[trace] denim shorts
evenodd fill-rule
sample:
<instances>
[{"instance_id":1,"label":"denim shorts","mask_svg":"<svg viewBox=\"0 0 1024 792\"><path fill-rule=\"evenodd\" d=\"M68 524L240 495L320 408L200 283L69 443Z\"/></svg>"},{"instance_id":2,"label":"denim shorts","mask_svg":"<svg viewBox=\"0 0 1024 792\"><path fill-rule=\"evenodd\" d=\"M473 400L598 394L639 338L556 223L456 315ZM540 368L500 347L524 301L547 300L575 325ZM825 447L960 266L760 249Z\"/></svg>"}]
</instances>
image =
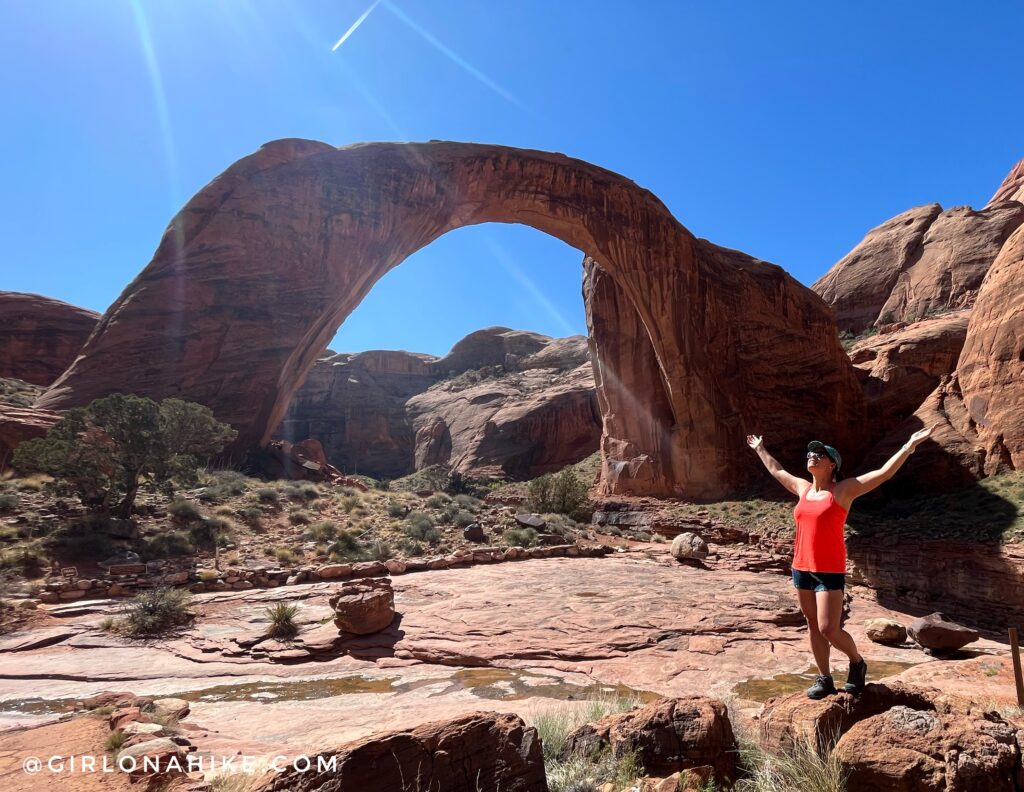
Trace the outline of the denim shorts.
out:
<instances>
[{"instance_id":1,"label":"denim shorts","mask_svg":"<svg viewBox=\"0 0 1024 792\"><path fill-rule=\"evenodd\" d=\"M793 584L797 589L808 590L817 592L835 590L843 590L845 586L845 573L812 572L793 569L792 571L792 578Z\"/></svg>"}]
</instances>

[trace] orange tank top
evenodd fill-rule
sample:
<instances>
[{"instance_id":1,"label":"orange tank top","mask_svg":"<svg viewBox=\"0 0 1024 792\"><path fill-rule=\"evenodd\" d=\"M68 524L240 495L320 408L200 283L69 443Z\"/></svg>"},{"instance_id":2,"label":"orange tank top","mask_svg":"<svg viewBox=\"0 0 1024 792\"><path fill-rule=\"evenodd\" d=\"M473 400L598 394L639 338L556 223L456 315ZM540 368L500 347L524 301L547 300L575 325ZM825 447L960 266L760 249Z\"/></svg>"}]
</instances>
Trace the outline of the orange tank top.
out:
<instances>
[{"instance_id":1,"label":"orange tank top","mask_svg":"<svg viewBox=\"0 0 1024 792\"><path fill-rule=\"evenodd\" d=\"M796 533L792 568L803 571L835 573L846 573L846 553L844 535L845 520L848 512L837 503L831 490L823 499L807 499L809 487L795 507Z\"/></svg>"}]
</instances>

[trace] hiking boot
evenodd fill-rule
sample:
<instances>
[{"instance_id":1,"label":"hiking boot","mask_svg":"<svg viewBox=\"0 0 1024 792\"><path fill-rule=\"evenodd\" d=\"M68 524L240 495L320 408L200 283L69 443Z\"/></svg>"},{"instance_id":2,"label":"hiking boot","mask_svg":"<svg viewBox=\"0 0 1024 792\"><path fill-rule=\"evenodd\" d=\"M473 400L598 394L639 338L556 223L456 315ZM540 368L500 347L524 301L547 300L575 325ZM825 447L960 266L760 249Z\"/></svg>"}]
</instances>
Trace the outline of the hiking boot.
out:
<instances>
[{"instance_id":1,"label":"hiking boot","mask_svg":"<svg viewBox=\"0 0 1024 792\"><path fill-rule=\"evenodd\" d=\"M866 662L863 657L859 663L851 663L847 681L844 687L844 692L853 693L858 693L864 689L867 669Z\"/></svg>"},{"instance_id":2,"label":"hiking boot","mask_svg":"<svg viewBox=\"0 0 1024 792\"><path fill-rule=\"evenodd\" d=\"M829 695L837 693L832 676L817 675L815 679L815 683L806 691L807 696L812 699L821 699Z\"/></svg>"}]
</instances>

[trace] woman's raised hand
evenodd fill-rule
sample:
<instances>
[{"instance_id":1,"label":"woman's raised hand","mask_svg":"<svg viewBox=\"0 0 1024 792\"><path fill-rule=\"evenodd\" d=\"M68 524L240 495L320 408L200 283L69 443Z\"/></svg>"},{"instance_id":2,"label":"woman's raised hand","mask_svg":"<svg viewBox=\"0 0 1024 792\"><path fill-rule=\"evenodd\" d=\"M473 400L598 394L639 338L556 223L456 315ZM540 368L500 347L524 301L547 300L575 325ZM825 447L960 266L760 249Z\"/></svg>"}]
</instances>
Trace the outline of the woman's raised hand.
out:
<instances>
[{"instance_id":1,"label":"woman's raised hand","mask_svg":"<svg viewBox=\"0 0 1024 792\"><path fill-rule=\"evenodd\" d=\"M749 446L756 451L763 443L763 436L748 435L746 439Z\"/></svg>"},{"instance_id":2,"label":"woman's raised hand","mask_svg":"<svg viewBox=\"0 0 1024 792\"><path fill-rule=\"evenodd\" d=\"M919 430L912 434L908 442L909 443L916 447L920 443L930 436L932 431L938 424L938 422L927 428Z\"/></svg>"}]
</instances>

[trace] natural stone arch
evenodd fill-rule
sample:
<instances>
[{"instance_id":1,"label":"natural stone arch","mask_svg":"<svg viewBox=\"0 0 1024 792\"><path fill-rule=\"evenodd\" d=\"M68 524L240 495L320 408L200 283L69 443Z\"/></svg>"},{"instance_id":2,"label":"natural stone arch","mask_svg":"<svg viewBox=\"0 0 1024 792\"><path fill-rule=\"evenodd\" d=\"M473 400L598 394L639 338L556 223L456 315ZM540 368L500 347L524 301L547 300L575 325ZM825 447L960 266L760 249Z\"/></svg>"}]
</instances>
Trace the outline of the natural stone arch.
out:
<instances>
[{"instance_id":1,"label":"natural stone arch","mask_svg":"<svg viewBox=\"0 0 1024 792\"><path fill-rule=\"evenodd\" d=\"M606 459L603 493L719 496L757 475L742 436L748 431L770 432L780 444L820 433L857 450L863 399L825 303L779 268L692 237L653 194L619 175L564 155L487 145L445 142L418 144L373 143L337 148L315 141L281 139L242 159L203 188L171 222L151 262L108 310L76 361L39 400L38 407L64 409L121 389L161 398L175 396L204 403L239 430L237 451L268 442L293 393L343 321L383 273L454 227L487 222L522 223L550 234L586 253L611 277L620 314L647 334L640 341L651 365L642 369L657 382L618 381L607 409L632 409L621 401L627 390L634 405L658 399L647 421L662 438L654 452L630 441L602 446L637 458ZM607 360L604 383L625 365L623 360ZM779 388L779 366L787 367L789 382Z\"/></svg>"}]
</instances>

